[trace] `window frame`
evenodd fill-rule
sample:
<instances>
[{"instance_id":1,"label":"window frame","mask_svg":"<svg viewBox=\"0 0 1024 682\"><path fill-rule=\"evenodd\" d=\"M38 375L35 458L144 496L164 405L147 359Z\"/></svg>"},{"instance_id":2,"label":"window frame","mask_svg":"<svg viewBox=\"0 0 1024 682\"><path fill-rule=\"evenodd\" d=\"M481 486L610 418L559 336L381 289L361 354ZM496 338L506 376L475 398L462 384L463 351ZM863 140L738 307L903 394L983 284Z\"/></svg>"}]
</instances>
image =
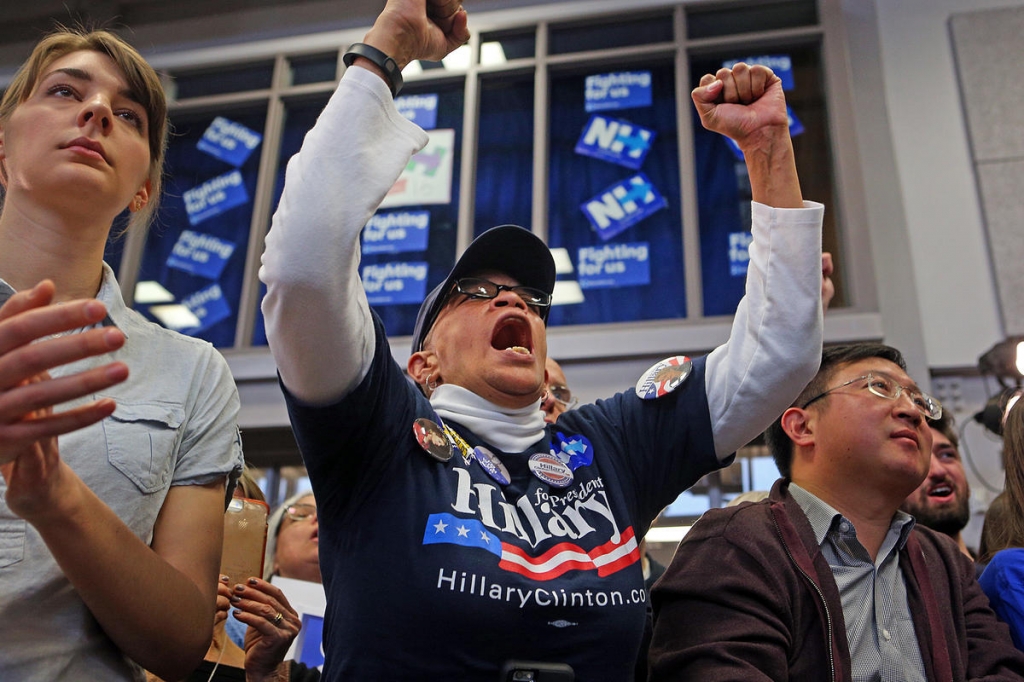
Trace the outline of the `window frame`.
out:
<instances>
[{"instance_id":1,"label":"window frame","mask_svg":"<svg viewBox=\"0 0 1024 682\"><path fill-rule=\"evenodd\" d=\"M551 27L605 21L623 12L619 6L604 2L564 3L473 15L470 66L454 73L432 68L406 78L411 83L427 83L447 79L464 79L465 99L456 252L461 253L472 239L480 83L482 77L499 77L503 73L534 72L534 111L532 228L544 240L548 233L548 92L551 72L588 62L588 66L617 65L653 56L670 57L675 64L679 155L682 172L678 193L682 206L682 236L687 318L559 327L549 329L549 350L563 359L594 359L708 351L728 339L732 316L704 316L696 180L692 171L694 155L688 82L690 56L732 47L744 51L768 49L785 42L812 41L819 43L831 146L835 205L825 208L835 213L848 307L829 312L826 340L874 339L882 336L874 273L866 230L852 230L849 225L867 225L867 211L853 126L849 72L846 63L840 0L818 0L818 25L698 39L687 38L687 12L711 4L697 1L637 0L631 11L672 12L673 42L554 55L547 54ZM261 357L245 371L274 376L267 348L251 346L260 290L257 274L264 237L270 226L274 178L278 162L287 101L298 97L331 94L345 69L341 61L345 46L362 38L362 28L159 55L150 62L166 73L198 71L216 64L227 67L274 59L274 73L270 89L170 100L170 115L258 101L266 102L267 114L251 223L234 346L220 349L230 361ZM481 36L531 30L535 31L535 55L499 65L479 65ZM333 52L338 55L337 79L295 86L290 84L290 60ZM146 234L128 233L119 274L126 301L131 303ZM408 347L404 337L392 339L393 348Z\"/></svg>"}]
</instances>

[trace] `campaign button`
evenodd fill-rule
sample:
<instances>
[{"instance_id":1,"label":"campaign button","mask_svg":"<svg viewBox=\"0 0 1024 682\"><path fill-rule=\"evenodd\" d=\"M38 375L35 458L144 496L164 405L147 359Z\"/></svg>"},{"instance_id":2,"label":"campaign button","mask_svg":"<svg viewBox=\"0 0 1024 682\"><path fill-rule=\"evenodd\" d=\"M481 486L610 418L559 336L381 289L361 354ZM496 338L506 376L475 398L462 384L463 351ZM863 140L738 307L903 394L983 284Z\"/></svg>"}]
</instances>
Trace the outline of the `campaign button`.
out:
<instances>
[{"instance_id":1,"label":"campaign button","mask_svg":"<svg viewBox=\"0 0 1024 682\"><path fill-rule=\"evenodd\" d=\"M637 382L635 389L637 396L643 399L653 399L661 397L673 391L683 384L692 371L692 362L687 356L674 356L658 362L646 371Z\"/></svg>"},{"instance_id":2,"label":"campaign button","mask_svg":"<svg viewBox=\"0 0 1024 682\"><path fill-rule=\"evenodd\" d=\"M565 488L573 483L573 471L556 456L550 453L538 453L530 456L528 466L533 475L542 481L558 488Z\"/></svg>"},{"instance_id":3,"label":"campaign button","mask_svg":"<svg viewBox=\"0 0 1024 682\"><path fill-rule=\"evenodd\" d=\"M510 475L506 467L496 455L488 449L478 445L474 450L475 459L478 463L491 478L502 485L508 485L510 482Z\"/></svg>"},{"instance_id":4,"label":"campaign button","mask_svg":"<svg viewBox=\"0 0 1024 682\"><path fill-rule=\"evenodd\" d=\"M413 428L414 436L422 449L434 459L441 462L446 462L452 458L453 452L451 443L437 424L426 418L418 418L414 421Z\"/></svg>"},{"instance_id":5,"label":"campaign button","mask_svg":"<svg viewBox=\"0 0 1024 682\"><path fill-rule=\"evenodd\" d=\"M588 439L582 435L566 435L560 432L555 435L560 449L553 453L573 471L582 466L589 466L593 461L593 447Z\"/></svg>"}]
</instances>

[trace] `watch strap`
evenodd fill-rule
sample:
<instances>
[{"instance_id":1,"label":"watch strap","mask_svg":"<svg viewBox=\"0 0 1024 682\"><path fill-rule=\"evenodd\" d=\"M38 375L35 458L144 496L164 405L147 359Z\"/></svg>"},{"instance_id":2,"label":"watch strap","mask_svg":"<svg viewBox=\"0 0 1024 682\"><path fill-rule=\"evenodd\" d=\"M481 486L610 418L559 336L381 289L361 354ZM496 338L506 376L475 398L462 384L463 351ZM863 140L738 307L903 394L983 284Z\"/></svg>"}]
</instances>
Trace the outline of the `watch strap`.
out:
<instances>
[{"instance_id":1,"label":"watch strap","mask_svg":"<svg viewBox=\"0 0 1024 682\"><path fill-rule=\"evenodd\" d=\"M366 58L380 68L385 74L393 96L397 96L402 88L404 83L401 71L394 59L375 47L362 43L353 43L343 57L343 62L346 67L350 66L358 56Z\"/></svg>"}]
</instances>

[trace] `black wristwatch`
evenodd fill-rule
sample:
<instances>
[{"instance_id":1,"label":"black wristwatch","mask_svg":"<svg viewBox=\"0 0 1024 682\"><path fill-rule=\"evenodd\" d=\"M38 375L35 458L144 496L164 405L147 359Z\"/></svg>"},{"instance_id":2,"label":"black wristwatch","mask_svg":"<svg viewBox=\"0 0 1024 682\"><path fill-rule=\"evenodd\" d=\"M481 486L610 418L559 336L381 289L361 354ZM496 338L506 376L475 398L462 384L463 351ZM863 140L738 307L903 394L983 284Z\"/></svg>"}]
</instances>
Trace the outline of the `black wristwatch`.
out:
<instances>
[{"instance_id":1,"label":"black wristwatch","mask_svg":"<svg viewBox=\"0 0 1024 682\"><path fill-rule=\"evenodd\" d=\"M393 96L397 96L402 88L404 83L401 71L394 59L375 47L362 43L353 43L343 57L343 62L346 67L350 66L357 57L363 57L377 65L386 75Z\"/></svg>"}]
</instances>

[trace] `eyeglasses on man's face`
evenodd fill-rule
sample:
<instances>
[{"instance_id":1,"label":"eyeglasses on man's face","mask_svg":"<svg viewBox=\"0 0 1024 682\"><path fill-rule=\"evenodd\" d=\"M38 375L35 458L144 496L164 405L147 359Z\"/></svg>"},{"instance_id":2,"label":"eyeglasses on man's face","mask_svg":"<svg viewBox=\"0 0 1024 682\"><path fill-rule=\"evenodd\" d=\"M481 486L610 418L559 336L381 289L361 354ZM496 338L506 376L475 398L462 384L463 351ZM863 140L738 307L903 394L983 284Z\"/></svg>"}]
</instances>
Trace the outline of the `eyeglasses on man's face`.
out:
<instances>
[{"instance_id":1,"label":"eyeglasses on man's face","mask_svg":"<svg viewBox=\"0 0 1024 682\"><path fill-rule=\"evenodd\" d=\"M571 391L567 386L554 384L547 385L547 395L551 397L554 401L562 406L566 410L570 410L577 406L578 402L578 398L572 395Z\"/></svg>"},{"instance_id":2,"label":"eyeglasses on man's face","mask_svg":"<svg viewBox=\"0 0 1024 682\"><path fill-rule=\"evenodd\" d=\"M486 279L474 277L464 277L455 281L454 291L473 298L492 300L497 297L501 291L510 291L520 297L530 309L542 318L546 318L551 304L551 295L536 288L525 286L513 286L498 284Z\"/></svg>"},{"instance_id":3,"label":"eyeglasses on man's face","mask_svg":"<svg viewBox=\"0 0 1024 682\"><path fill-rule=\"evenodd\" d=\"M287 518L296 522L314 518L317 516L317 509L316 505L305 503L300 503L287 507L284 513Z\"/></svg>"},{"instance_id":4,"label":"eyeglasses on man's face","mask_svg":"<svg viewBox=\"0 0 1024 682\"><path fill-rule=\"evenodd\" d=\"M896 401L905 392L917 410L925 417L932 420L938 420L942 414L942 406L937 400L916 388L903 386L896 379L889 375L881 372L871 372L862 376L850 380L823 392L805 402L802 408L806 408L813 403L837 390L861 382L865 384L860 388L865 388L878 397Z\"/></svg>"}]
</instances>

